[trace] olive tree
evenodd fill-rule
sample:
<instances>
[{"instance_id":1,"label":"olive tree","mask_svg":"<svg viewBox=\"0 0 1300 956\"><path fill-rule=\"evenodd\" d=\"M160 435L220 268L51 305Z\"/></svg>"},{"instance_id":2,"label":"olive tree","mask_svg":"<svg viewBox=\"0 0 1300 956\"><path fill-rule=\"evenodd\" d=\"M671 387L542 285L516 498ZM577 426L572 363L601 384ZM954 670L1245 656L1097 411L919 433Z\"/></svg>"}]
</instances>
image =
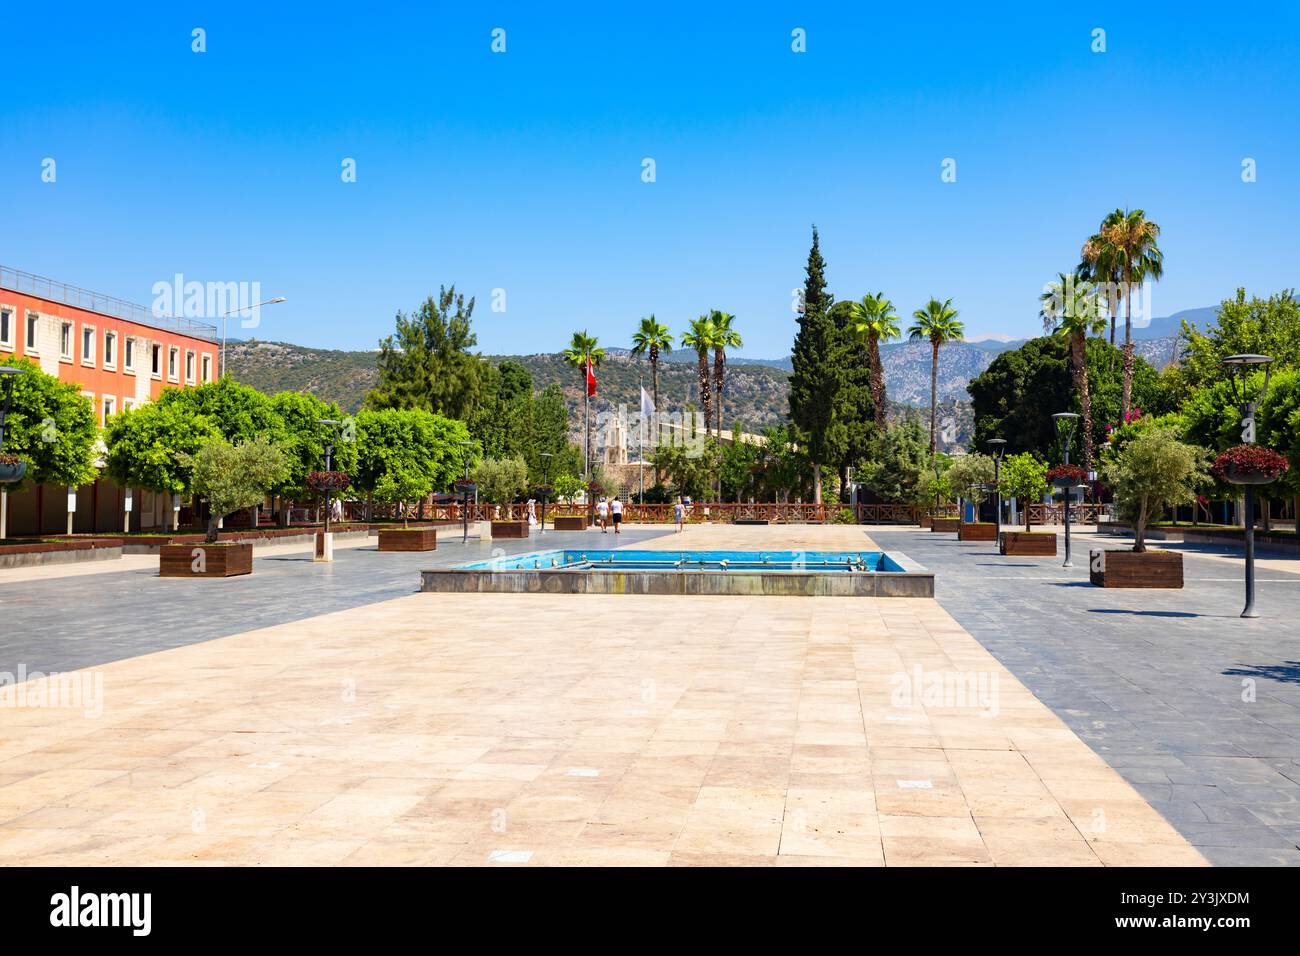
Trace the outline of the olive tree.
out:
<instances>
[{"instance_id":1,"label":"olive tree","mask_svg":"<svg viewBox=\"0 0 1300 956\"><path fill-rule=\"evenodd\" d=\"M1145 528L1153 515L1158 515L1167 506L1187 505L1194 501L1199 488L1209 481L1207 467L1208 451L1179 441L1172 426L1152 425L1136 430L1131 438L1105 456L1101 473L1104 481L1112 488L1121 516L1132 523L1135 530L1134 552L1145 552Z\"/></svg>"},{"instance_id":2,"label":"olive tree","mask_svg":"<svg viewBox=\"0 0 1300 956\"><path fill-rule=\"evenodd\" d=\"M1007 457L1003 462L1000 469L999 489L1004 497L1013 497L1025 504L1023 510L1025 517L1026 531L1031 531L1029 503L1040 500L1048 488L1047 476L1048 464L1028 451Z\"/></svg>"},{"instance_id":3,"label":"olive tree","mask_svg":"<svg viewBox=\"0 0 1300 956\"><path fill-rule=\"evenodd\" d=\"M270 489L283 480L288 468L287 458L281 447L261 436L234 446L222 440L209 441L194 455L181 455L191 469L193 491L208 502L210 512L206 537L208 544L217 542L220 523L225 516L260 503Z\"/></svg>"}]
</instances>

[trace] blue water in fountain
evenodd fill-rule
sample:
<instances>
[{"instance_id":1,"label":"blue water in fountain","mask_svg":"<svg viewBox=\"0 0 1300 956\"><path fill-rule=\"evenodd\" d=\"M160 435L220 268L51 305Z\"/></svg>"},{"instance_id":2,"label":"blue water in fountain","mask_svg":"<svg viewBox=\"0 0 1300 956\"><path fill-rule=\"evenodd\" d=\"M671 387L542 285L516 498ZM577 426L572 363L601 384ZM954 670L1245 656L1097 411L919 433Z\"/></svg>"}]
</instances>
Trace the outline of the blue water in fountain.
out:
<instances>
[{"instance_id":1,"label":"blue water in fountain","mask_svg":"<svg viewBox=\"0 0 1300 956\"><path fill-rule=\"evenodd\" d=\"M646 570L688 572L709 571L746 571L806 573L846 573L903 572L903 568L882 551L741 551L556 549L508 556L458 566L464 570L514 571L573 570Z\"/></svg>"}]
</instances>

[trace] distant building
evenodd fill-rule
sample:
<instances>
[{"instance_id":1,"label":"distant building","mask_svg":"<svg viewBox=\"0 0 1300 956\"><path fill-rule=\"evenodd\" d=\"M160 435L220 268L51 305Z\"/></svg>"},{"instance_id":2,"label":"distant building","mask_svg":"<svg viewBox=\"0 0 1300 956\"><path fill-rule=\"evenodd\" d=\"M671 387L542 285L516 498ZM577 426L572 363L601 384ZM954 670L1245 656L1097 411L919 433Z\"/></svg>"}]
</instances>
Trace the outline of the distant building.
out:
<instances>
[{"instance_id":1,"label":"distant building","mask_svg":"<svg viewBox=\"0 0 1300 956\"><path fill-rule=\"evenodd\" d=\"M97 422L102 426L111 415L157 398L164 388L193 386L217 380L216 327L190 319L154 316L149 308L0 265L0 363L14 356L25 357L62 381L77 385L94 406ZM41 486L8 497L8 531L9 535L63 533L67 524L68 488ZM126 493L104 476L78 491L72 529L80 534L122 530ZM132 529L160 527L170 518L171 504L161 496L138 491L133 496Z\"/></svg>"}]
</instances>

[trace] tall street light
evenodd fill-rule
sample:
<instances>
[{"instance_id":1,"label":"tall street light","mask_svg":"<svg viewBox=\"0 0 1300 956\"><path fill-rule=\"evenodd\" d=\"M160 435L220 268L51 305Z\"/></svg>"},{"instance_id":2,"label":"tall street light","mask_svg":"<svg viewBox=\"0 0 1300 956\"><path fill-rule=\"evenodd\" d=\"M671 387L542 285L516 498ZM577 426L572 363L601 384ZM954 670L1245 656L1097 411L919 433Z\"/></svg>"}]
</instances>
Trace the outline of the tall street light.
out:
<instances>
[{"instance_id":1,"label":"tall street light","mask_svg":"<svg viewBox=\"0 0 1300 956\"><path fill-rule=\"evenodd\" d=\"M285 297L276 297L257 304L231 310L222 314L222 337L219 358L219 378L225 374L226 366L227 319L230 315L256 309L266 305L277 304L287 301Z\"/></svg>"},{"instance_id":2,"label":"tall street light","mask_svg":"<svg viewBox=\"0 0 1300 956\"><path fill-rule=\"evenodd\" d=\"M462 485L463 535L463 544L467 546L468 538L469 497L471 486L469 477L470 455L470 449L479 443L472 441L459 441L456 443L464 448L464 477Z\"/></svg>"},{"instance_id":3,"label":"tall street light","mask_svg":"<svg viewBox=\"0 0 1300 956\"><path fill-rule=\"evenodd\" d=\"M1000 551L1000 541L1003 503L1000 485L1000 465L1005 454L1006 440L998 438L991 438L986 443L990 449L990 454L994 461L995 467L996 514L995 521L995 550Z\"/></svg>"},{"instance_id":4,"label":"tall street light","mask_svg":"<svg viewBox=\"0 0 1300 956\"><path fill-rule=\"evenodd\" d=\"M1241 412L1241 439L1244 444L1256 444L1256 423L1255 418L1258 404L1264 397L1268 389L1271 357L1257 354L1239 354L1225 357L1222 362L1227 369L1231 393ZM1245 550L1245 575L1246 605L1240 617L1254 618L1259 616L1255 609L1255 562L1254 547L1255 499L1253 483L1242 482L1245 492L1244 532ZM1264 378L1261 388L1252 400L1247 395L1247 377L1254 368L1263 368Z\"/></svg>"},{"instance_id":5,"label":"tall street light","mask_svg":"<svg viewBox=\"0 0 1300 956\"><path fill-rule=\"evenodd\" d=\"M548 481L548 472L549 460L553 457L553 453L539 453L542 460L543 474L543 479L541 491L542 495L542 501L539 534L544 534L546 513L547 497L549 488Z\"/></svg>"},{"instance_id":6,"label":"tall street light","mask_svg":"<svg viewBox=\"0 0 1300 956\"><path fill-rule=\"evenodd\" d=\"M1072 412L1062 412L1053 414L1063 463L1069 465L1070 448L1080 415ZM1072 569L1071 550L1071 535L1070 502L1073 492L1074 481L1066 475L1056 481L1061 488L1064 499L1065 557L1062 567Z\"/></svg>"},{"instance_id":7,"label":"tall street light","mask_svg":"<svg viewBox=\"0 0 1300 956\"><path fill-rule=\"evenodd\" d=\"M337 420L329 419L320 419L315 422L325 430L323 440L326 502L323 533L319 536L315 557L318 562L332 562L332 537L330 529L330 521L332 509L332 482L328 473L331 472L332 459L336 430L341 423Z\"/></svg>"}]
</instances>

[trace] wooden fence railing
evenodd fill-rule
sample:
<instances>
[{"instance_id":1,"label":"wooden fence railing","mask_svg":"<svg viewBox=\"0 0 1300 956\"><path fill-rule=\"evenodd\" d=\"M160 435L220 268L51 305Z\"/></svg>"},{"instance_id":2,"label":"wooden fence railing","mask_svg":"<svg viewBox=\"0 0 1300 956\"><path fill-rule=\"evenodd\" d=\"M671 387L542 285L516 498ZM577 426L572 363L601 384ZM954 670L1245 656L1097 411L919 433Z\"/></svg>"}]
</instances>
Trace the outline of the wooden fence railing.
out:
<instances>
[{"instance_id":1,"label":"wooden fence railing","mask_svg":"<svg viewBox=\"0 0 1300 956\"><path fill-rule=\"evenodd\" d=\"M1033 503L1029 505L1029 521L1030 525L1057 524L1064 524L1064 504ZM1079 524L1097 524L1100 517L1108 512L1108 505L1101 503L1073 503L1070 508L1071 522Z\"/></svg>"}]
</instances>

